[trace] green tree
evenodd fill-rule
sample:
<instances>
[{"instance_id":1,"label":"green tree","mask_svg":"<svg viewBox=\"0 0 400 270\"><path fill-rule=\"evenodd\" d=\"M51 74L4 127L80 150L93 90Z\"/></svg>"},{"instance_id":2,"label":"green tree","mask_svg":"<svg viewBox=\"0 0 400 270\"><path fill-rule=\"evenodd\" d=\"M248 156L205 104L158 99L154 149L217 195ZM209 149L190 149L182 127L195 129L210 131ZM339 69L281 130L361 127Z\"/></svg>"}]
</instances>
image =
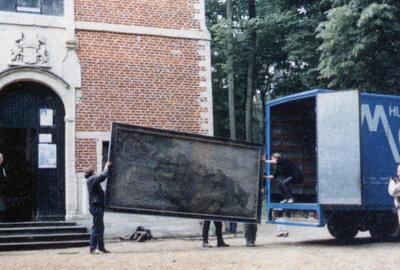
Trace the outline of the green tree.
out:
<instances>
[{"instance_id":1,"label":"green tree","mask_svg":"<svg viewBox=\"0 0 400 270\"><path fill-rule=\"evenodd\" d=\"M353 0L351 1L334 1L335 6L328 13L327 20L321 23L317 29L318 35L323 41L320 47L321 54L319 67L322 79L329 81L328 86L337 89L351 88L372 91L399 92L400 83L400 57L399 53L400 43L400 15L397 1L379 1Z\"/></svg>"},{"instance_id":2,"label":"green tree","mask_svg":"<svg viewBox=\"0 0 400 270\"><path fill-rule=\"evenodd\" d=\"M227 90L229 85L228 74L233 74L235 89L235 105L238 139L249 139L253 114L251 113L252 107L253 95L259 96L264 107L267 94L280 95L302 91L321 85L317 72L319 56L317 49L321 41L317 39L315 29L328 6L324 1L293 1L274 0L264 1L253 1L257 6L257 11L249 6L250 1L238 0L232 1L233 7L232 24L226 21L225 1L207 0L206 4L209 28L212 34L212 49L213 81L215 122L215 132L217 136L229 137ZM233 57L233 63L227 65L229 57ZM255 122L259 128L263 129L263 123Z\"/></svg>"},{"instance_id":3,"label":"green tree","mask_svg":"<svg viewBox=\"0 0 400 270\"><path fill-rule=\"evenodd\" d=\"M257 43L256 34L257 32L255 27L249 27L248 48L248 54L247 77L246 79L247 83L246 91L245 112L245 137L246 141L252 141L253 137L252 136L252 126L253 106L254 86L254 82L256 71L256 54L257 46L256 48ZM248 12L249 22L252 23L256 20L256 0L248 0Z\"/></svg>"}]
</instances>

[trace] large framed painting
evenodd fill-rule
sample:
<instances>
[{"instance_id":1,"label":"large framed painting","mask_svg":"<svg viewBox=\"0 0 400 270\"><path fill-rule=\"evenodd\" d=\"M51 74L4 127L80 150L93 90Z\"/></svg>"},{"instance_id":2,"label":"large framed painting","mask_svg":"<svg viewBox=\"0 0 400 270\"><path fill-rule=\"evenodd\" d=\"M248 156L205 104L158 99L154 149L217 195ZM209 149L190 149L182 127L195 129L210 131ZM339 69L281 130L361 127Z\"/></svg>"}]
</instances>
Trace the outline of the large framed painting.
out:
<instances>
[{"instance_id":1,"label":"large framed painting","mask_svg":"<svg viewBox=\"0 0 400 270\"><path fill-rule=\"evenodd\" d=\"M261 205L262 171L260 160L262 145L238 142L199 135L113 123L109 157L112 165L106 191L106 205L109 210L135 213L203 219L258 223L260 221Z\"/></svg>"}]
</instances>

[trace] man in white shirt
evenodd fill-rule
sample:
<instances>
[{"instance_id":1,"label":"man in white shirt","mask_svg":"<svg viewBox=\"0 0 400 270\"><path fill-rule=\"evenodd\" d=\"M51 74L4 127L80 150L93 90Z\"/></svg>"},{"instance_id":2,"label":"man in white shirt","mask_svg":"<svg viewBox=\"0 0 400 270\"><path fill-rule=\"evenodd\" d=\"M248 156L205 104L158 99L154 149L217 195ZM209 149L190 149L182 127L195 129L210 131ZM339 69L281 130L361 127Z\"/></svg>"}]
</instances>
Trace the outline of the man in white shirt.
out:
<instances>
[{"instance_id":1,"label":"man in white shirt","mask_svg":"<svg viewBox=\"0 0 400 270\"><path fill-rule=\"evenodd\" d=\"M397 209L398 213L399 221L400 219L400 163L397 167L397 175L391 178L389 182L388 191L389 194L394 197L394 204Z\"/></svg>"}]
</instances>

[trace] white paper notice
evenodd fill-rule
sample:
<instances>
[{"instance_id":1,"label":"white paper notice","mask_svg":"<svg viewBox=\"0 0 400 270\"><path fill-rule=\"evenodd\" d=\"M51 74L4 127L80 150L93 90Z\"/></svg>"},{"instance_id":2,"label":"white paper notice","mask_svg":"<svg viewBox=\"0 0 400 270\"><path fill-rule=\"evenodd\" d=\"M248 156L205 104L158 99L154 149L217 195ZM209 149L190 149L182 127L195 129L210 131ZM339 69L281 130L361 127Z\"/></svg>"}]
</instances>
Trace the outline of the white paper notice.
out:
<instances>
[{"instance_id":1,"label":"white paper notice","mask_svg":"<svg viewBox=\"0 0 400 270\"><path fill-rule=\"evenodd\" d=\"M40 126L53 126L53 110L51 109L40 109Z\"/></svg>"},{"instance_id":2,"label":"white paper notice","mask_svg":"<svg viewBox=\"0 0 400 270\"><path fill-rule=\"evenodd\" d=\"M56 168L57 166L57 151L56 144L39 144L39 168Z\"/></svg>"},{"instance_id":3,"label":"white paper notice","mask_svg":"<svg viewBox=\"0 0 400 270\"><path fill-rule=\"evenodd\" d=\"M51 143L52 141L52 134L39 134L39 143Z\"/></svg>"}]
</instances>

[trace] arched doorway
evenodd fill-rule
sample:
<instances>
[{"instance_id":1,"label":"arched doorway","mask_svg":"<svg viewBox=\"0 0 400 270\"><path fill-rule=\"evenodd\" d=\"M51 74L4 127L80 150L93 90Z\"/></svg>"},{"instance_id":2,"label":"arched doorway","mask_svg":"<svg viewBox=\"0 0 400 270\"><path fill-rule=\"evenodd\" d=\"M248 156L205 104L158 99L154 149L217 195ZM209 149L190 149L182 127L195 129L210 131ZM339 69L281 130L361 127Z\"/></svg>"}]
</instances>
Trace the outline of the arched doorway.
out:
<instances>
[{"instance_id":1,"label":"arched doorway","mask_svg":"<svg viewBox=\"0 0 400 270\"><path fill-rule=\"evenodd\" d=\"M0 221L59 220L63 220L65 216L65 126L64 118L65 112L61 99L47 86L38 83L25 81L11 84L0 90L0 150L5 156L4 164L8 175L7 183L0 183L0 197L2 201L0 208Z\"/></svg>"}]
</instances>

